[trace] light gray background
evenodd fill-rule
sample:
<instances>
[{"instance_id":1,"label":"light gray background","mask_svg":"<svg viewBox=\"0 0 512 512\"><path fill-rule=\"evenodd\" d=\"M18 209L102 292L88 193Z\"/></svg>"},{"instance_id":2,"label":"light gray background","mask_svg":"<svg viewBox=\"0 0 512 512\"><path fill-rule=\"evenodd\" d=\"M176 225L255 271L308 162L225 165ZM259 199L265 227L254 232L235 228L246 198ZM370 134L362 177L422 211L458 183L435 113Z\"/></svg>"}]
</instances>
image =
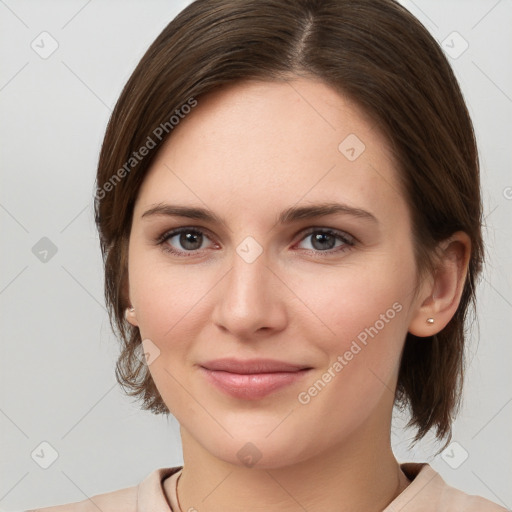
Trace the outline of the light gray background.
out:
<instances>
[{"instance_id":1,"label":"light gray background","mask_svg":"<svg viewBox=\"0 0 512 512\"><path fill-rule=\"evenodd\" d=\"M177 420L142 412L118 389L113 371L118 349L110 330L103 300L102 266L92 210L93 185L99 148L110 112L127 78L150 43L188 1L46 1L0 0L1 187L0 192L1 253L0 294L2 344L0 356L0 509L17 510L82 500L95 494L137 484L155 468L182 464ZM512 194L511 156L512 112L512 4L511 0L402 1L425 25L440 43L455 30L470 44L458 58L448 57L460 82L474 122L479 143L486 217L487 267L478 291L480 332L475 334L469 353L471 365L467 375L464 408L454 425L454 439L460 446L452 446L446 460L460 462L467 451L469 457L455 470L441 456L431 457L437 448L431 437L409 452L406 445L413 435L400 429L405 419L397 416L392 441L399 461L428 461L452 485L512 508L512 381L510 365L512 358L511 230ZM45 440L58 452L58 459L47 469L42 469L30 455ZM60 46L45 60L30 47L33 40L42 47L40 33L47 30ZM58 248L42 262L31 249L45 236ZM461 39L447 39L453 53L462 49Z\"/></svg>"}]
</instances>

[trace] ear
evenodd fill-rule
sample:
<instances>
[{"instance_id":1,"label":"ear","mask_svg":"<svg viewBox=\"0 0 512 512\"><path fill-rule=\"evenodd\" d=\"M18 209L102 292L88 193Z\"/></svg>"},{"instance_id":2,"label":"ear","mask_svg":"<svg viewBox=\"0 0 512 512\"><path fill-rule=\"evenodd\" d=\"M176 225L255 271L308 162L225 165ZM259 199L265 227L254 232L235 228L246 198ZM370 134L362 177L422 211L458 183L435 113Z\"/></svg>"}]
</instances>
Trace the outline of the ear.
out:
<instances>
[{"instance_id":1,"label":"ear","mask_svg":"<svg viewBox=\"0 0 512 512\"><path fill-rule=\"evenodd\" d=\"M125 319L133 326L138 327L138 323L136 315L136 312L134 307L129 307L125 309Z\"/></svg>"},{"instance_id":2,"label":"ear","mask_svg":"<svg viewBox=\"0 0 512 512\"><path fill-rule=\"evenodd\" d=\"M129 290L128 277L126 276L122 284L123 302L130 304L125 310L124 315L127 322L136 327L138 327L138 323L137 319L136 310L130 298Z\"/></svg>"},{"instance_id":3,"label":"ear","mask_svg":"<svg viewBox=\"0 0 512 512\"><path fill-rule=\"evenodd\" d=\"M120 293L122 302L129 305L124 312L125 320L133 326L138 327L138 323L136 315L136 311L130 298L130 290L128 268L128 251L129 239L123 238L122 242L121 257L121 267L123 271L121 275L121 280Z\"/></svg>"},{"instance_id":4,"label":"ear","mask_svg":"<svg viewBox=\"0 0 512 512\"><path fill-rule=\"evenodd\" d=\"M424 337L431 336L439 332L447 325L454 315L458 307L466 279L471 251L471 240L465 232L458 231L438 245L436 270L430 279L426 279L422 284L418 298L416 309L409 326L409 332L415 336ZM433 323L426 322L429 318L434 319Z\"/></svg>"}]
</instances>

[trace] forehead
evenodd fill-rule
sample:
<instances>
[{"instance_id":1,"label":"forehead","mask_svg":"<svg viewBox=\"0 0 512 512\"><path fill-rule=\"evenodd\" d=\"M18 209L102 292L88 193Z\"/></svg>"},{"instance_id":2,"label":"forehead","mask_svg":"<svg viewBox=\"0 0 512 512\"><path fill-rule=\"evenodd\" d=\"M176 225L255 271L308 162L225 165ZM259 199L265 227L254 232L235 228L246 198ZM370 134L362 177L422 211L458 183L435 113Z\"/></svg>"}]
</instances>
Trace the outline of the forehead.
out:
<instances>
[{"instance_id":1,"label":"forehead","mask_svg":"<svg viewBox=\"0 0 512 512\"><path fill-rule=\"evenodd\" d=\"M268 210L269 205L280 205L322 200L343 201L348 204L377 207L404 206L396 168L387 141L371 118L349 99L320 81L300 78L285 82L244 82L231 85L198 99L198 105L180 122L159 152L141 187L138 203L167 202L178 199L196 204L200 201L212 207L242 209L251 208L253 212Z\"/></svg>"}]
</instances>

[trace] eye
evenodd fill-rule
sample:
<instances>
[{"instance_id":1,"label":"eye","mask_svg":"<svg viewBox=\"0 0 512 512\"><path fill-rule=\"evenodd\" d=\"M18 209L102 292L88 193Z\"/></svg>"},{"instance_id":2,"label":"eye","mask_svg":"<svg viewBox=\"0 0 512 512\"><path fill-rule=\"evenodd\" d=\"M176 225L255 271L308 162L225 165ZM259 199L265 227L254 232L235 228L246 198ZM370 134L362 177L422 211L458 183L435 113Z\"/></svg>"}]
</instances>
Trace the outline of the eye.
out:
<instances>
[{"instance_id":1,"label":"eye","mask_svg":"<svg viewBox=\"0 0 512 512\"><path fill-rule=\"evenodd\" d=\"M208 245L206 241L211 239L202 229L187 227L182 227L166 232L156 240L157 244L162 246L163 250L180 257L194 256L199 251L205 249ZM346 251L355 245L356 241L352 236L344 232L327 228L310 228L310 230L304 234L299 244L303 244L309 240L308 246L302 248L316 255L324 253L327 255ZM213 246L218 246L213 241Z\"/></svg>"},{"instance_id":2,"label":"eye","mask_svg":"<svg viewBox=\"0 0 512 512\"><path fill-rule=\"evenodd\" d=\"M331 229L311 228L301 240L301 244L309 239L309 247L306 247L306 251L334 253L347 250L351 247L355 245L355 239L346 233Z\"/></svg>"},{"instance_id":3,"label":"eye","mask_svg":"<svg viewBox=\"0 0 512 512\"><path fill-rule=\"evenodd\" d=\"M192 256L195 252L205 248L204 244L205 240L209 240L209 238L203 231L196 228L190 228L184 227L164 233L156 242L161 245L164 251L169 252L178 256L188 256L187 253L191 253Z\"/></svg>"}]
</instances>

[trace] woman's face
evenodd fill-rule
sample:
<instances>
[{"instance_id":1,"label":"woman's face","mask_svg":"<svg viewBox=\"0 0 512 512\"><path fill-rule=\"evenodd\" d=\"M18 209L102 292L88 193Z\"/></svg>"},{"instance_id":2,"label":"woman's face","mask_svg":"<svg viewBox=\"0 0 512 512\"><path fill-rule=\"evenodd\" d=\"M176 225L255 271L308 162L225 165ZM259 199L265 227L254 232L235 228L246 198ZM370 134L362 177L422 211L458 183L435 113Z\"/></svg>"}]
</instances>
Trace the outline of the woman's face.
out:
<instances>
[{"instance_id":1,"label":"woman's face","mask_svg":"<svg viewBox=\"0 0 512 512\"><path fill-rule=\"evenodd\" d=\"M367 117L347 99L320 82L297 78L291 82L248 82L231 86L204 98L176 128L154 162L142 186L135 205L129 248L129 298L136 311L129 320L140 328L151 374L165 403L189 438L219 459L242 466L258 461L259 467L277 467L297 462L344 443L388 435L400 356L407 330L417 307L414 291L416 276L410 217L386 140ZM275 360L277 367L259 365L257 359ZM190 217L188 208L202 214Z\"/></svg>"}]
</instances>

